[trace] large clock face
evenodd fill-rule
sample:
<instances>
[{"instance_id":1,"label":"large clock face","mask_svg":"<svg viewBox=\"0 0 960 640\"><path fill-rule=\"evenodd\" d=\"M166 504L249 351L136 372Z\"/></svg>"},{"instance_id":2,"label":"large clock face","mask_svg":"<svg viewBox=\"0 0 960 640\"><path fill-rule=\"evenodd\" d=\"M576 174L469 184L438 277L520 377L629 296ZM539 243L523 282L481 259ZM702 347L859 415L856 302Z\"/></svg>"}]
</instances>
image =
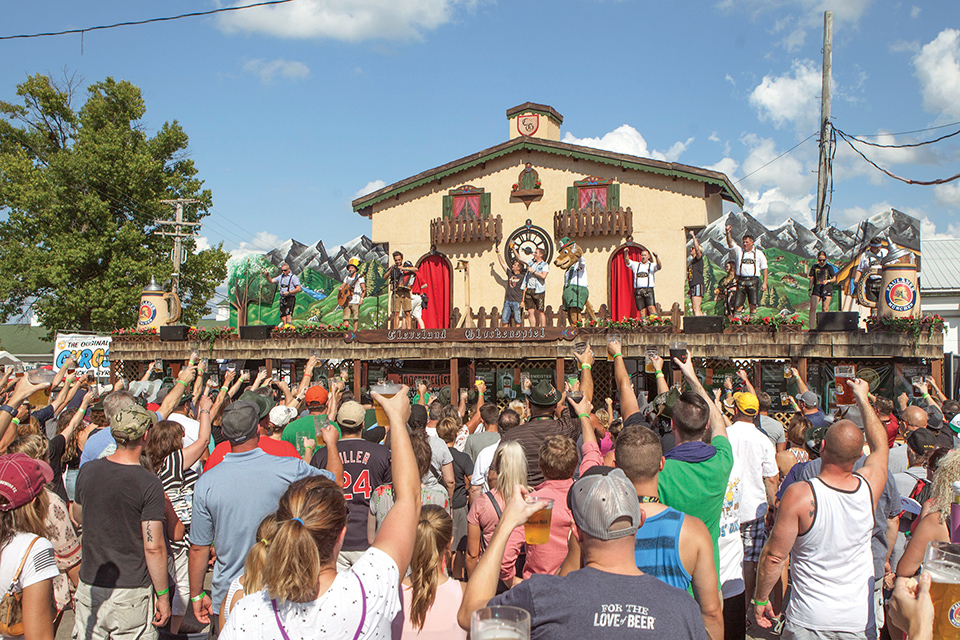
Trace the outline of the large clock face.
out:
<instances>
[{"instance_id":1,"label":"large clock face","mask_svg":"<svg viewBox=\"0 0 960 640\"><path fill-rule=\"evenodd\" d=\"M516 258L525 263L531 263L534 259L534 251L539 248L543 250L545 259L548 264L552 259L553 245L548 233L537 226L528 225L517 229L510 234L505 251L507 264L511 265Z\"/></svg>"}]
</instances>

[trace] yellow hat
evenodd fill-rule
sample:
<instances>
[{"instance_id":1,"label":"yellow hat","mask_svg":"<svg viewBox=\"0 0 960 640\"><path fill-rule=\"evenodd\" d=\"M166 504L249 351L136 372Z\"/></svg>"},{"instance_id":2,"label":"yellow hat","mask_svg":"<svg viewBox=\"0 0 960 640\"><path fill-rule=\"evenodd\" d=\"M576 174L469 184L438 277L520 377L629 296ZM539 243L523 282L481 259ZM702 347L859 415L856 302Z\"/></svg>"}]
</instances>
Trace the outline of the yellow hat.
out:
<instances>
[{"instance_id":1,"label":"yellow hat","mask_svg":"<svg viewBox=\"0 0 960 640\"><path fill-rule=\"evenodd\" d=\"M747 392L740 392L733 395L737 409L742 413L749 416L757 415L759 408L759 403L757 398L754 394Z\"/></svg>"}]
</instances>

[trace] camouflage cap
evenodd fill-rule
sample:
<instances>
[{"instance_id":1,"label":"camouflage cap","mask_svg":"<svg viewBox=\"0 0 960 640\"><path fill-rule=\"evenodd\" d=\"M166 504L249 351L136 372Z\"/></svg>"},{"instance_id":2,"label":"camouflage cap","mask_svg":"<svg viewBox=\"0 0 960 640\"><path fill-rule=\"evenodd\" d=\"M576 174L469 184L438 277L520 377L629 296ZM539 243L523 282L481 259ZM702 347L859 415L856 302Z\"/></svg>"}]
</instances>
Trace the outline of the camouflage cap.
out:
<instances>
[{"instance_id":1,"label":"camouflage cap","mask_svg":"<svg viewBox=\"0 0 960 640\"><path fill-rule=\"evenodd\" d=\"M111 434L118 442L132 442L142 437L150 427L157 423L157 414L135 404L121 410L111 418L110 423Z\"/></svg>"}]
</instances>

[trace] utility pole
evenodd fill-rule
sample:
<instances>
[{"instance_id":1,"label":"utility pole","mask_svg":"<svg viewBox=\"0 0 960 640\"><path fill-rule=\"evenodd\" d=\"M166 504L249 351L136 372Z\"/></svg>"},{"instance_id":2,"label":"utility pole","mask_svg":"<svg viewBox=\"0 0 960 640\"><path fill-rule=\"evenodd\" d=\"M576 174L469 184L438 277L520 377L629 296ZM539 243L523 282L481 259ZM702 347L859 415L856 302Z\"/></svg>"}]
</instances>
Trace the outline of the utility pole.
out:
<instances>
[{"instance_id":1,"label":"utility pole","mask_svg":"<svg viewBox=\"0 0 960 640\"><path fill-rule=\"evenodd\" d=\"M182 244L183 238L194 238L200 236L195 232L202 224L198 222L184 222L183 217L183 205L200 202L197 199L180 199L171 200L160 200L161 203L175 206L175 221L157 221L161 225L169 225L174 227L174 231L155 231L159 235L170 236L174 238L174 246L170 255L173 263L172 284L172 292L178 294L180 273L180 267L187 260ZM181 228L186 227L186 232Z\"/></svg>"},{"instance_id":2,"label":"utility pole","mask_svg":"<svg viewBox=\"0 0 960 640\"><path fill-rule=\"evenodd\" d=\"M832 159L831 90L832 49L833 16L831 11L824 11L824 18L822 79L818 181L816 211L816 232L825 231L828 225L829 212L827 202L827 192L832 186Z\"/></svg>"}]
</instances>

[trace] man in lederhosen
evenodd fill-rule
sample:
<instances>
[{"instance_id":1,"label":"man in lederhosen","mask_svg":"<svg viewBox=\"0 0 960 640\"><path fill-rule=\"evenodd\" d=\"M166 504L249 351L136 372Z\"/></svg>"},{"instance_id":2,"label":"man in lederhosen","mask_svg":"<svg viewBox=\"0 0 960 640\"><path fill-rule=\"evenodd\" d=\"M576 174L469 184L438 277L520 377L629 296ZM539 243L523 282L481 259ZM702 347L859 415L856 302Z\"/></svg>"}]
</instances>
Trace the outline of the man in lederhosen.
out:
<instances>
[{"instance_id":1,"label":"man in lederhosen","mask_svg":"<svg viewBox=\"0 0 960 640\"><path fill-rule=\"evenodd\" d=\"M389 281L392 292L393 318L393 329L412 329L411 313L412 309L412 295L411 288L417 275L417 270L409 261L404 262L402 253L396 250L392 255L394 263L383 276Z\"/></svg>"},{"instance_id":2,"label":"man in lederhosen","mask_svg":"<svg viewBox=\"0 0 960 640\"><path fill-rule=\"evenodd\" d=\"M733 250L738 281L738 288L736 302L736 314L741 312L746 300L749 304L751 315L755 313L762 294L767 291L768 268L765 256L761 250L755 248L753 236L747 233L742 236L742 247L734 242L732 235L732 225L726 225L726 245Z\"/></svg>"},{"instance_id":3,"label":"man in lederhosen","mask_svg":"<svg viewBox=\"0 0 960 640\"><path fill-rule=\"evenodd\" d=\"M662 264L656 253L652 253L653 261L651 261L651 252L642 248L639 262L631 261L626 253L624 253L625 266L633 273L633 281L635 302L641 318L657 314L654 292L654 273L662 268Z\"/></svg>"},{"instance_id":4,"label":"man in lederhosen","mask_svg":"<svg viewBox=\"0 0 960 640\"><path fill-rule=\"evenodd\" d=\"M269 274L265 269L263 272L272 283L278 284L280 296L280 311L281 321L280 326L286 325L292 323L292 317L296 301L296 294L302 292L300 282L297 276L292 274L289 264L285 262L280 264L280 274L274 278L269 278Z\"/></svg>"}]
</instances>

